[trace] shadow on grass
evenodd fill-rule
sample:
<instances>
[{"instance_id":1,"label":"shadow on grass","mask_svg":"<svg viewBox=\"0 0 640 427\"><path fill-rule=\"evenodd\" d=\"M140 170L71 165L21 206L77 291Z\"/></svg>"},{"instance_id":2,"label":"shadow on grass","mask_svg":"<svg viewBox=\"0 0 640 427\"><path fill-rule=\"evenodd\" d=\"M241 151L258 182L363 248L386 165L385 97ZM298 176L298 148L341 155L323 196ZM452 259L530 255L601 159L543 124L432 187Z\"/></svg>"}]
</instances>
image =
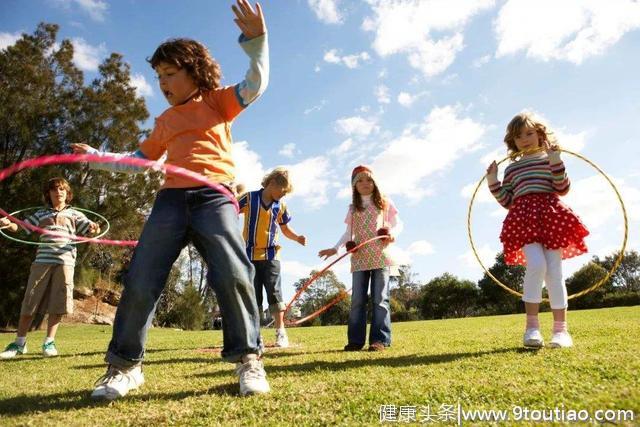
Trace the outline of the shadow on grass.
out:
<instances>
[{"instance_id":1,"label":"shadow on grass","mask_svg":"<svg viewBox=\"0 0 640 427\"><path fill-rule=\"evenodd\" d=\"M33 353L30 352L23 356L19 356L12 359L3 359L0 363L7 363L26 362L44 359L43 355L35 352ZM103 351L86 352L76 353L71 353L61 354L55 357L56 359L60 359L76 357L88 357L102 355L104 356L106 353L106 349ZM145 352L150 354L171 351L177 351L184 350L188 351L193 349L187 348L169 348L165 349L150 349ZM93 367L104 366L104 363L97 365L93 365Z\"/></svg>"},{"instance_id":2,"label":"shadow on grass","mask_svg":"<svg viewBox=\"0 0 640 427\"><path fill-rule=\"evenodd\" d=\"M313 361L302 363L287 365L273 365L268 362L269 358L266 360L265 369L270 376L276 373L284 373L317 372L317 370L338 371L349 369L355 369L370 366L403 367L418 365L426 365L446 363L466 358L481 357L489 355L508 353L531 353L530 351L518 347L514 348L502 348L489 351L454 353L449 353L429 355L413 355L393 356L390 349L384 353L375 352L351 352L348 354L360 354L370 356L365 358L336 361ZM226 375L225 372L217 371L215 372L203 373L195 374L194 377L213 377ZM345 353L339 350L332 351L323 351L317 353Z\"/></svg>"},{"instance_id":3,"label":"shadow on grass","mask_svg":"<svg viewBox=\"0 0 640 427\"><path fill-rule=\"evenodd\" d=\"M47 395L26 396L22 395L7 399L0 400L0 416L17 416L32 413L40 413L59 410L63 411L76 410L86 408L108 406L111 402L107 401L93 400L90 396L92 389ZM135 391L123 398L122 401L133 402L141 402L157 400L172 401L205 395L228 396L239 396L238 382L231 382L202 390L195 390L166 393L158 393L146 394L142 391Z\"/></svg>"}]
</instances>

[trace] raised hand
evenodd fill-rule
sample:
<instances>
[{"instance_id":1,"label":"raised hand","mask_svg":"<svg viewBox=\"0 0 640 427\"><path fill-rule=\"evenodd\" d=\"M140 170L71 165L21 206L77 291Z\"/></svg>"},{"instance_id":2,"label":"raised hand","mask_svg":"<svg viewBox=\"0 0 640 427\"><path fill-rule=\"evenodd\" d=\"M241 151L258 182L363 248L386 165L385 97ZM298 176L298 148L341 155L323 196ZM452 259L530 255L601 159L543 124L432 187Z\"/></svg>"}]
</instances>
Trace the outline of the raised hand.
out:
<instances>
[{"instance_id":1,"label":"raised hand","mask_svg":"<svg viewBox=\"0 0 640 427\"><path fill-rule=\"evenodd\" d=\"M486 171L487 180L491 182L495 182L499 179L497 178L498 170L498 169L496 161L493 161L489 166Z\"/></svg>"},{"instance_id":2,"label":"raised hand","mask_svg":"<svg viewBox=\"0 0 640 427\"><path fill-rule=\"evenodd\" d=\"M248 40L260 36L266 32L266 26L262 10L260 4L256 2L256 7L255 12L251 4L246 0L237 0L237 5L232 5L232 9L236 17L234 21Z\"/></svg>"},{"instance_id":3,"label":"raised hand","mask_svg":"<svg viewBox=\"0 0 640 427\"><path fill-rule=\"evenodd\" d=\"M72 143L71 146L72 149L74 154L87 154L92 147L86 144L82 143Z\"/></svg>"},{"instance_id":4,"label":"raised hand","mask_svg":"<svg viewBox=\"0 0 640 427\"><path fill-rule=\"evenodd\" d=\"M561 152L559 146L556 144L552 144L547 141L544 146L546 152L548 156L550 163L553 164L561 163L562 161L560 155Z\"/></svg>"},{"instance_id":5,"label":"raised hand","mask_svg":"<svg viewBox=\"0 0 640 427\"><path fill-rule=\"evenodd\" d=\"M98 234L100 231L100 227L98 223L92 222L89 225L89 230L90 234Z\"/></svg>"},{"instance_id":6,"label":"raised hand","mask_svg":"<svg viewBox=\"0 0 640 427\"><path fill-rule=\"evenodd\" d=\"M337 253L337 250L333 248L329 248L331 249L326 249L319 251L318 256L324 259L325 260L334 255Z\"/></svg>"},{"instance_id":7,"label":"raised hand","mask_svg":"<svg viewBox=\"0 0 640 427\"><path fill-rule=\"evenodd\" d=\"M304 246L306 246L306 236L302 235L299 235L297 239L296 239L298 243Z\"/></svg>"}]
</instances>

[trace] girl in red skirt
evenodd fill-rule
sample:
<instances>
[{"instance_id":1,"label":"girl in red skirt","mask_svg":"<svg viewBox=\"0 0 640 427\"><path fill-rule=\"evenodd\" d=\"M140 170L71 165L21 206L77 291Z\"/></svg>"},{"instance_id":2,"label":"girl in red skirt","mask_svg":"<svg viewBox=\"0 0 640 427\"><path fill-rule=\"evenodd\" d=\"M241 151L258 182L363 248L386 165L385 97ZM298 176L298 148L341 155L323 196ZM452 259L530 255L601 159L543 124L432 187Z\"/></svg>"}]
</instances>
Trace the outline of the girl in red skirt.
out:
<instances>
[{"instance_id":1,"label":"girl in red skirt","mask_svg":"<svg viewBox=\"0 0 640 427\"><path fill-rule=\"evenodd\" d=\"M590 233L574 212L560 201L559 197L568 193L570 185L555 138L543 122L530 113L526 112L515 116L508 125L504 139L510 155L514 155L514 162L507 166L502 183L497 178L498 167L495 161L487 168L487 180L490 190L498 202L509 211L504 221L500 239L503 244L504 259L507 265L526 265L523 293L527 317L526 328L523 340L524 346L538 348L544 346L538 319L539 305L542 300L542 282L546 284L554 320L553 331L550 347L572 347L572 339L567 330L566 313L568 302L566 289L562 276L561 260L582 254L588 251L583 239ZM519 151L529 153L515 156Z\"/></svg>"}]
</instances>

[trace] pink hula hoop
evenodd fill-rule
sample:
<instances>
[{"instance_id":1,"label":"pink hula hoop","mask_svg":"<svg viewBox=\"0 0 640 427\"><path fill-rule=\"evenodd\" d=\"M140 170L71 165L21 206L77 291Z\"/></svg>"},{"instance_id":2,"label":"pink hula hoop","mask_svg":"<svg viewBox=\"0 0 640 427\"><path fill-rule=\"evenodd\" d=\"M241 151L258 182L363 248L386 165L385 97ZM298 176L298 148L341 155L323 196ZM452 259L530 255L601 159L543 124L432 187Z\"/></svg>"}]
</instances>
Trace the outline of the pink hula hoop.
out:
<instances>
[{"instance_id":1,"label":"pink hula hoop","mask_svg":"<svg viewBox=\"0 0 640 427\"><path fill-rule=\"evenodd\" d=\"M104 156L88 154L60 154L37 157L20 162L10 166L0 171L0 182L20 171L25 169L51 165L86 162L95 163L120 163L135 166L144 167L190 179L205 186L209 187L225 195L231 202L238 213L239 207L236 197L224 186L210 181L202 175L181 167L140 158L112 156ZM0 214L23 227L39 233L63 237L78 241L121 246L135 246L139 241L125 240L94 239L89 237L72 236L43 229L24 222L12 216L0 208Z\"/></svg>"},{"instance_id":2,"label":"pink hula hoop","mask_svg":"<svg viewBox=\"0 0 640 427\"><path fill-rule=\"evenodd\" d=\"M359 244L349 251L345 252L314 275L299 289L287 305L285 309L285 314L288 312L292 305L307 288L316 280L334 265L342 259L356 251L360 248L374 241L383 239L387 239L390 237L385 235L386 236L376 236ZM303 318L289 323L289 325L298 325L316 317L346 297L351 291L350 289L346 291L340 292L338 296L324 306Z\"/></svg>"}]
</instances>

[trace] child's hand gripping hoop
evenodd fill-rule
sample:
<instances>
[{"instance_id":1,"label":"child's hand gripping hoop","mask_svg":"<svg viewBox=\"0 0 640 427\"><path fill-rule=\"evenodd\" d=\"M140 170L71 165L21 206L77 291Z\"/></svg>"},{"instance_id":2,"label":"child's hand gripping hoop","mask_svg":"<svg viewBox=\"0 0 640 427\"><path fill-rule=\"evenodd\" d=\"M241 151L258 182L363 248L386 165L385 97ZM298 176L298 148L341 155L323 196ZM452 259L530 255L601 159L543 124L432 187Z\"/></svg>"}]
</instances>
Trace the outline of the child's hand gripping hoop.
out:
<instances>
[{"instance_id":1,"label":"child's hand gripping hoop","mask_svg":"<svg viewBox=\"0 0 640 427\"><path fill-rule=\"evenodd\" d=\"M605 178L615 193L618 200L623 215L624 223L624 235L621 248L619 254L610 270L607 273L605 277L590 287L581 291L568 296L568 299L576 298L584 295L594 290L606 282L612 275L619 266L622 260L626 246L628 237L628 221L625 206L622 198L616 186L603 170L594 163L585 157L577 153L564 149L558 147L557 150L574 156L586 162L599 172L600 175ZM516 296L522 297L522 293L515 291L504 284L492 274L488 270L481 261L474 244L472 234L472 210L474 201L477 193L486 178L485 174L478 183L474 191L469 204L467 218L467 227L469 242L475 257L486 274L498 285L510 293ZM523 155L545 150L543 149L537 149L524 152L519 152L504 158L497 163L498 165L510 159L515 159ZM545 297L542 301L549 301Z\"/></svg>"},{"instance_id":2,"label":"child's hand gripping hoop","mask_svg":"<svg viewBox=\"0 0 640 427\"><path fill-rule=\"evenodd\" d=\"M379 235L356 245L353 241L354 246L350 248L347 246L347 251L326 266L309 279L296 293L284 310L285 316L293 304L308 287L334 265L348 255L353 253L362 247L377 240L388 239L387 235ZM332 300L324 306L303 318L288 323L288 325L298 325L316 317L349 295L351 289L346 291L342 291ZM352 240L346 243L348 245Z\"/></svg>"}]
</instances>

